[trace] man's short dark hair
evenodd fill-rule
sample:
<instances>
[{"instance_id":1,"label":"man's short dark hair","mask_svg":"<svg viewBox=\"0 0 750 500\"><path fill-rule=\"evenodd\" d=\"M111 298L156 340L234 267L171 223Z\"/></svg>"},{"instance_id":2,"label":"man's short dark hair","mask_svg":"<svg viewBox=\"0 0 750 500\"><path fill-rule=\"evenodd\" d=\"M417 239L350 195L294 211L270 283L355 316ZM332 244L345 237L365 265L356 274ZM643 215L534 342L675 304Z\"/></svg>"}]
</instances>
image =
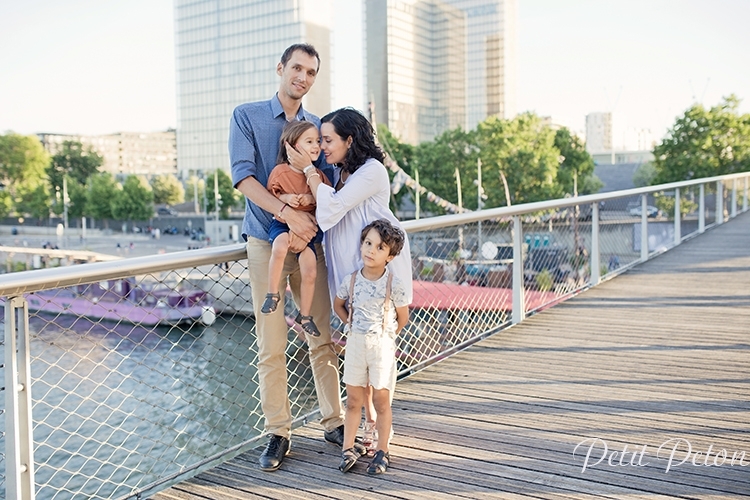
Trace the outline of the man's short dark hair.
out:
<instances>
[{"instance_id":1,"label":"man's short dark hair","mask_svg":"<svg viewBox=\"0 0 750 500\"><path fill-rule=\"evenodd\" d=\"M361 233L360 243L363 243L370 230L375 229L378 233L383 243L389 247L389 255L394 256L398 255L404 247L405 236L402 230L392 224L386 219L379 219L370 223L364 227Z\"/></svg>"},{"instance_id":2,"label":"man's short dark hair","mask_svg":"<svg viewBox=\"0 0 750 500\"><path fill-rule=\"evenodd\" d=\"M319 54L315 48L310 44L303 43L301 44L294 44L288 47L283 53L280 61L283 67L285 67L295 51L301 51L305 53L311 57L316 57L318 64L317 70L321 69L320 68L320 62L321 62Z\"/></svg>"}]
</instances>

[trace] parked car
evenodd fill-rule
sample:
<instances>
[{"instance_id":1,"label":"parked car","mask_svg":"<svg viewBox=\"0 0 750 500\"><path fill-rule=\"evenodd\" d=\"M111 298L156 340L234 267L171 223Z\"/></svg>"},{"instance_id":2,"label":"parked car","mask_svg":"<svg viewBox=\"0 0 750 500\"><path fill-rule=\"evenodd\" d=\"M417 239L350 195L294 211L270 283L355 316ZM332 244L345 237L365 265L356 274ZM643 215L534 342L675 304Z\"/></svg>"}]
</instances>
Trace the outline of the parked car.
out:
<instances>
[{"instance_id":1,"label":"parked car","mask_svg":"<svg viewBox=\"0 0 750 500\"><path fill-rule=\"evenodd\" d=\"M161 207L157 209L157 214L160 216L164 215L167 216L177 216L178 212L175 210L169 207Z\"/></svg>"},{"instance_id":2,"label":"parked car","mask_svg":"<svg viewBox=\"0 0 750 500\"><path fill-rule=\"evenodd\" d=\"M661 214L660 210L656 207L649 205L647 207L647 217L652 218L660 216ZM642 213L642 208L639 204L638 206L634 207L629 210L629 215L634 216L641 217Z\"/></svg>"}]
</instances>

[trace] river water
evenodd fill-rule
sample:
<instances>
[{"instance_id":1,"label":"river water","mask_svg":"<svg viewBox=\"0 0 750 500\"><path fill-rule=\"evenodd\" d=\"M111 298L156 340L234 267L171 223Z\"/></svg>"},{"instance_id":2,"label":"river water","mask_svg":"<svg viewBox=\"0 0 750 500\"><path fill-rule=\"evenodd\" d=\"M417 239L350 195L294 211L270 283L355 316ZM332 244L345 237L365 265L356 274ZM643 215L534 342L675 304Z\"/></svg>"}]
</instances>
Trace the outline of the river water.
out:
<instances>
[{"instance_id":1,"label":"river water","mask_svg":"<svg viewBox=\"0 0 750 500\"><path fill-rule=\"evenodd\" d=\"M225 449L259 435L262 428L255 361L256 350L253 319L242 316L221 317L211 326L143 328L125 323L99 322L77 317L32 315L30 319L32 364L32 387L37 495L38 499L116 498L190 466ZM307 413L317 405L304 343L290 333L288 357L290 395L295 415ZM0 426L4 426L4 415L0 415Z\"/></svg>"}]
</instances>

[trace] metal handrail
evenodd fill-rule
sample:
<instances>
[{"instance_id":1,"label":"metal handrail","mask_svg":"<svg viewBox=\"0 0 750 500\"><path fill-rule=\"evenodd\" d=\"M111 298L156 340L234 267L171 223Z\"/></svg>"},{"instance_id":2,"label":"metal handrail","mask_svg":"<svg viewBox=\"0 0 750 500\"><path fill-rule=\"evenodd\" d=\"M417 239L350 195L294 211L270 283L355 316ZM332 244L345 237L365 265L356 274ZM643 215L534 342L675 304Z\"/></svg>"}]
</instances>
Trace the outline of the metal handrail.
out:
<instances>
[{"instance_id":1,"label":"metal handrail","mask_svg":"<svg viewBox=\"0 0 750 500\"><path fill-rule=\"evenodd\" d=\"M115 261L91 263L49 269L25 271L4 275L0 285L0 296L11 296L38 291L82 284L111 279L118 279L138 275L160 272L165 270L216 264L214 263L246 259L245 247L242 243L194 250L190 250L158 255L136 257Z\"/></svg>"},{"instance_id":2,"label":"metal handrail","mask_svg":"<svg viewBox=\"0 0 750 500\"><path fill-rule=\"evenodd\" d=\"M683 181L632 189L537 202L521 204L508 207L501 207L466 213L439 216L403 222L403 226L407 232L414 232L435 229L448 226L477 222L483 220L509 217L542 211L579 205L591 204L621 198L641 195L722 181L743 178L748 176L748 172Z\"/></svg>"},{"instance_id":3,"label":"metal handrail","mask_svg":"<svg viewBox=\"0 0 750 500\"><path fill-rule=\"evenodd\" d=\"M91 263L51 269L18 272L5 275L0 283L0 296L11 296L43 290L88 283L109 279L117 279L135 275L152 273L171 269L213 264L226 261L246 259L244 243L177 252L153 256L136 257L117 261ZM605 193L529 203L465 213L439 216L401 222L407 234L493 219L504 218L548 210L595 203L625 197L634 196L710 183L747 177L748 173L732 174Z\"/></svg>"}]
</instances>

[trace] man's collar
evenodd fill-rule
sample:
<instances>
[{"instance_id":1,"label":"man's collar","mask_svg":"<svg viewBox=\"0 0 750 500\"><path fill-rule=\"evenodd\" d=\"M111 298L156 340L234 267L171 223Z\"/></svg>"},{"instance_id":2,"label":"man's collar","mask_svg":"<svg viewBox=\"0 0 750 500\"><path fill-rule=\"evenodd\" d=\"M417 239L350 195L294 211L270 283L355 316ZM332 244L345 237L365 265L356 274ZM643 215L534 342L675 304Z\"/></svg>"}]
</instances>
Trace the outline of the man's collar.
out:
<instances>
[{"instance_id":1,"label":"man's collar","mask_svg":"<svg viewBox=\"0 0 750 500\"><path fill-rule=\"evenodd\" d=\"M271 106L274 119L285 114L283 107L280 101L277 92L271 100ZM304 110L301 103L296 117L297 120L302 121L306 119Z\"/></svg>"}]
</instances>

